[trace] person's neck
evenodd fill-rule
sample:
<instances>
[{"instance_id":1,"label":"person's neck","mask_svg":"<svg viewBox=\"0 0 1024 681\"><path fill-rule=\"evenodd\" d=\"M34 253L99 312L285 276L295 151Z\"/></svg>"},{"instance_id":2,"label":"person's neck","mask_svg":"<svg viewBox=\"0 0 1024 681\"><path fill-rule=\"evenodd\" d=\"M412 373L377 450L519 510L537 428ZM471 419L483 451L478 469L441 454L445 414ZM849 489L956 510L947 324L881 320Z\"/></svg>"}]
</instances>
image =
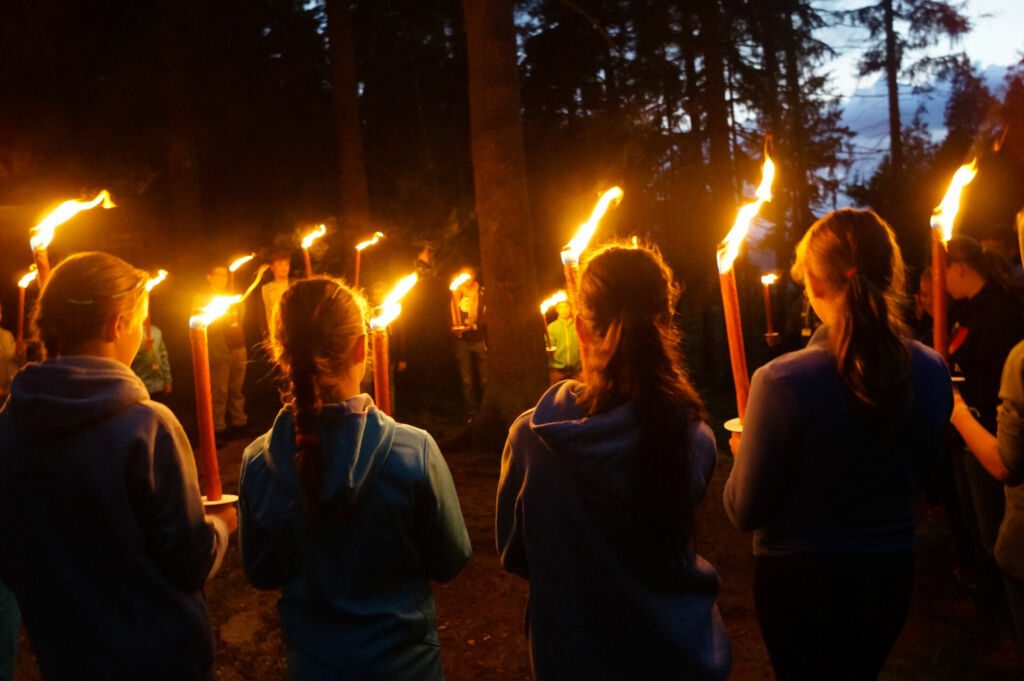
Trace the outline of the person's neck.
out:
<instances>
[{"instance_id":1,"label":"person's neck","mask_svg":"<svg viewBox=\"0 0 1024 681\"><path fill-rule=\"evenodd\" d=\"M987 282L980 275L977 275L968 277L965 281L965 287L968 299L973 298L984 288Z\"/></svg>"},{"instance_id":2,"label":"person's neck","mask_svg":"<svg viewBox=\"0 0 1024 681\"><path fill-rule=\"evenodd\" d=\"M117 361L121 361L118 355L116 347L113 343L106 342L100 339L93 339L60 353L57 357L78 356L88 356L95 357Z\"/></svg>"},{"instance_id":3,"label":"person's neck","mask_svg":"<svg viewBox=\"0 0 1024 681\"><path fill-rule=\"evenodd\" d=\"M351 379L346 378L329 386L321 386L321 398L324 403L342 403L362 393L361 392L359 382Z\"/></svg>"},{"instance_id":4,"label":"person's neck","mask_svg":"<svg viewBox=\"0 0 1024 681\"><path fill-rule=\"evenodd\" d=\"M277 277L275 274L274 281L276 283L282 283L286 284L290 281L289 280L288 276L283 277Z\"/></svg>"}]
</instances>

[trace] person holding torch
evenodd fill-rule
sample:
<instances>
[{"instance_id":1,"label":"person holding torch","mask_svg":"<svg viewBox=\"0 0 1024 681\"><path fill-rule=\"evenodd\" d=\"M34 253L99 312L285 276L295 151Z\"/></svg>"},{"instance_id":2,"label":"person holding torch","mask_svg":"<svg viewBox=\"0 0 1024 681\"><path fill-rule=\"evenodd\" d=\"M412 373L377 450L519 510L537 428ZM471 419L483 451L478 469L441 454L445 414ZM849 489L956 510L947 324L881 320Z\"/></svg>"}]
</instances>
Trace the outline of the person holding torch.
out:
<instances>
[{"instance_id":1,"label":"person holding torch","mask_svg":"<svg viewBox=\"0 0 1024 681\"><path fill-rule=\"evenodd\" d=\"M91 252L72 255L55 267L42 291L34 319L48 359L24 367L14 378L9 399L0 411L0 518L0 579L15 594L43 676L49 679L149 679L205 681L213 671L214 639L202 588L220 564L236 516L228 506L214 516L204 515L193 454L183 428L169 409L150 400L146 388L128 367L141 342L148 308L147 274L110 254Z\"/></svg>"},{"instance_id":2,"label":"person holding torch","mask_svg":"<svg viewBox=\"0 0 1024 681\"><path fill-rule=\"evenodd\" d=\"M900 317L905 267L892 229L872 211L848 209L832 212L814 223L797 246L792 278L804 284L811 304L823 323L804 350L788 353L759 368L753 376L742 436L733 435L735 463L724 490L724 508L738 530L753 531L755 611L778 679L833 679L840 663L843 678L876 679L903 625L909 608L914 569L914 498L938 459L952 404L950 377L942 357L911 338Z\"/></svg>"},{"instance_id":3,"label":"person holding torch","mask_svg":"<svg viewBox=\"0 0 1024 681\"><path fill-rule=\"evenodd\" d=\"M439 680L444 678L430 580L448 582L469 562L471 548L454 483L442 454L428 432L395 422L358 389L365 370L368 325L366 303L359 294L335 279L319 276L296 283L284 293L275 312L269 348L282 378L282 396L286 404L269 430L245 450L240 479L240 538L242 565L248 580L257 588L282 590L278 607L288 654L289 679L380 679Z\"/></svg>"}]
</instances>

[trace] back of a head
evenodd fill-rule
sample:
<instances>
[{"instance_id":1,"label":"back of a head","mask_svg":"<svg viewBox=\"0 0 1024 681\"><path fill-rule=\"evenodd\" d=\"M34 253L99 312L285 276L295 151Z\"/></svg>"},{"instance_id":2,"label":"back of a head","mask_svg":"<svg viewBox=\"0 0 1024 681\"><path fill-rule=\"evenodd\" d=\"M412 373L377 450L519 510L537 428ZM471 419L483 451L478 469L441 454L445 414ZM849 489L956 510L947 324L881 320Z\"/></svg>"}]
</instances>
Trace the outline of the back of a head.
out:
<instances>
[{"instance_id":1,"label":"back of a head","mask_svg":"<svg viewBox=\"0 0 1024 681\"><path fill-rule=\"evenodd\" d=\"M120 314L141 316L146 296L145 285L149 275L117 257L103 252L84 252L69 256L54 268L41 292L33 323L49 356L73 354L85 343L101 336L103 325Z\"/></svg>"},{"instance_id":2,"label":"back of a head","mask_svg":"<svg viewBox=\"0 0 1024 681\"><path fill-rule=\"evenodd\" d=\"M318 520L323 509L321 495L324 462L317 435L317 419L324 396L333 385L351 369L352 349L365 333L367 305L360 295L336 279L320 276L296 282L284 292L273 313L269 350L283 378L282 395L294 416L297 448L295 463L302 491L303 506L307 519Z\"/></svg>"},{"instance_id":3,"label":"back of a head","mask_svg":"<svg viewBox=\"0 0 1024 681\"><path fill-rule=\"evenodd\" d=\"M983 278L986 283L992 283L1012 295L1020 302L1024 302L1024 296L1017 285L1010 270L1011 263L1000 250L986 250L980 242L968 236L960 234L954 234L947 244L947 264L962 263Z\"/></svg>"},{"instance_id":4,"label":"back of a head","mask_svg":"<svg viewBox=\"0 0 1024 681\"><path fill-rule=\"evenodd\" d=\"M843 380L863 404L891 420L901 415L911 399L909 350L904 339L909 335L901 317L905 270L901 252L892 229L873 211L846 208L832 212L815 222L798 244L792 272L794 280L801 282L808 273L837 291L841 300L836 321L829 330L830 347Z\"/></svg>"},{"instance_id":5,"label":"back of a head","mask_svg":"<svg viewBox=\"0 0 1024 681\"><path fill-rule=\"evenodd\" d=\"M651 536L673 556L691 540L693 529L693 503L689 497L692 453L688 435L691 420L705 418L700 398L687 379L680 354L680 335L672 317L678 289L670 270L656 249L613 244L596 249L586 260L580 278L577 306L579 317L586 326L592 340L585 367L585 387L579 403L593 416L632 400L641 419L647 422L644 441L635 453L635 506Z\"/></svg>"}]
</instances>

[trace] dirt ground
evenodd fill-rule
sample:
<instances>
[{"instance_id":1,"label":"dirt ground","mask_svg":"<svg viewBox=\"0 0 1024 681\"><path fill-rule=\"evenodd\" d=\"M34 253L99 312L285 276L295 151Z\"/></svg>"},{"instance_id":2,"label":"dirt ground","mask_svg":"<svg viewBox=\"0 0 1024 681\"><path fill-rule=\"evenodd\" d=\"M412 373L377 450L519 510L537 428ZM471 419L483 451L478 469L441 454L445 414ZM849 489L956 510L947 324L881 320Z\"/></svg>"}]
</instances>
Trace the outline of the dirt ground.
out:
<instances>
[{"instance_id":1,"label":"dirt ground","mask_svg":"<svg viewBox=\"0 0 1024 681\"><path fill-rule=\"evenodd\" d=\"M528 655L522 625L527 583L501 570L493 547L493 507L499 461L497 453L464 450L445 452L457 486L475 554L465 571L448 585L434 585L445 670L450 681L530 679ZM1006 681L1024 678L1024 665L1008 637L1009 626L1004 617L977 619L970 597L951 577L952 557L942 515L924 508L919 528L915 595L909 619L881 677L887 680L943 681L966 680ZM220 681L277 681L285 678L285 650L279 631L275 592L259 592L248 585L240 569L237 542L233 540L222 570L206 590L218 642L217 670ZM730 458L721 456L709 494L699 513L699 552L718 569L723 584L719 604L733 646L734 660L732 678L740 681L774 678L754 613L752 590L753 563L749 538L731 527L721 505L721 492L730 467ZM235 441L220 452L225 491L236 491L243 441ZM40 677L23 631L16 676L19 681L34 681Z\"/></svg>"}]
</instances>

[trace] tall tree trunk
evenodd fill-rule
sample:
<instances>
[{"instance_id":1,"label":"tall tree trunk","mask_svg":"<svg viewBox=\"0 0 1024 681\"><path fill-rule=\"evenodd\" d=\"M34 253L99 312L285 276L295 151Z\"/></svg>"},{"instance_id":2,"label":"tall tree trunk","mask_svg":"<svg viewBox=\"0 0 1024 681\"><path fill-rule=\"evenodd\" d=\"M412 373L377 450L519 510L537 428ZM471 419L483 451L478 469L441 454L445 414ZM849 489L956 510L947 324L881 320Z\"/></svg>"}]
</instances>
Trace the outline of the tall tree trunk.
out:
<instances>
[{"instance_id":1,"label":"tall tree trunk","mask_svg":"<svg viewBox=\"0 0 1024 681\"><path fill-rule=\"evenodd\" d=\"M339 149L339 167L340 225L343 231L354 234L368 229L370 217L369 194L365 168L358 103L358 84L351 14L349 0L327 0L328 33L331 65L333 106L337 130Z\"/></svg>"},{"instance_id":2,"label":"tall tree trunk","mask_svg":"<svg viewBox=\"0 0 1024 681\"><path fill-rule=\"evenodd\" d=\"M898 75L900 64L894 22L895 16L893 4L894 0L883 0L884 9L885 49L885 67L888 95L890 139L890 152L891 184L894 206L898 204L900 197L898 186L902 178L903 159L898 84Z\"/></svg>"},{"instance_id":3,"label":"tall tree trunk","mask_svg":"<svg viewBox=\"0 0 1024 681\"><path fill-rule=\"evenodd\" d=\"M528 203L512 0L463 0L467 46L471 146L482 270L486 286L488 339L487 388L474 430L482 436L503 435L513 419L536 401L547 384L541 343L542 331L536 309L538 298ZM551 253L553 264L557 265L557 254Z\"/></svg>"}]
</instances>

